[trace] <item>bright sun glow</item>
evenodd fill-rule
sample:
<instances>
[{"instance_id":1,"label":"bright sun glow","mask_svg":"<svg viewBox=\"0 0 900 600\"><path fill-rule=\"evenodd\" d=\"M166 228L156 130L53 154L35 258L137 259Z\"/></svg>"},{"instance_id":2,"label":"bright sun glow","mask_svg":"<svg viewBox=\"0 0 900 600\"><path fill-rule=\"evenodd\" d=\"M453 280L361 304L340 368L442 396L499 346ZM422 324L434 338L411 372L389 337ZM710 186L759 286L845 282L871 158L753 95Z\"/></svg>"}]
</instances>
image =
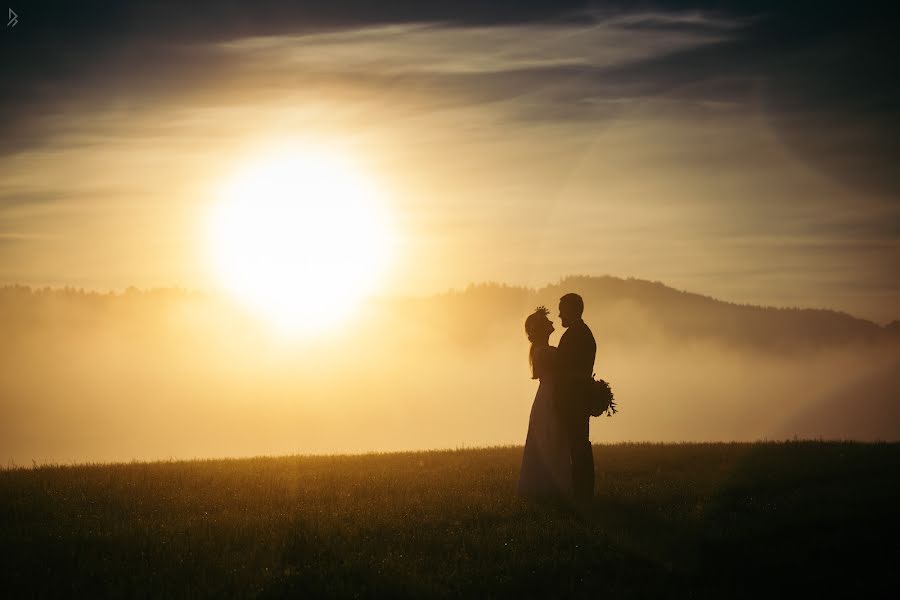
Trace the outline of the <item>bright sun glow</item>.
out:
<instances>
[{"instance_id":1,"label":"bright sun glow","mask_svg":"<svg viewBox=\"0 0 900 600\"><path fill-rule=\"evenodd\" d=\"M390 235L383 208L374 187L359 170L339 157L322 152L291 150L268 156L249 164L226 184L210 219L210 244L214 266L223 285L245 303L274 321L282 330L309 332L331 327L348 317L367 293L373 291L383 274L388 259Z\"/></svg>"}]
</instances>

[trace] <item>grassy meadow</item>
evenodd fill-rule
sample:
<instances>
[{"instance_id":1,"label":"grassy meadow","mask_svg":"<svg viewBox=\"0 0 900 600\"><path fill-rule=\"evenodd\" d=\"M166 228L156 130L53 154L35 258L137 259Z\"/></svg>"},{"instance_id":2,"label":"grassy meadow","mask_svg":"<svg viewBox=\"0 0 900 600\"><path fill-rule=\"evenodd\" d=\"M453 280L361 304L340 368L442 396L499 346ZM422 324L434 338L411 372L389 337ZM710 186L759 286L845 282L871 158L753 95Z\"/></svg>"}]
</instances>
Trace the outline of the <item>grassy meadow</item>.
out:
<instances>
[{"instance_id":1,"label":"grassy meadow","mask_svg":"<svg viewBox=\"0 0 900 600\"><path fill-rule=\"evenodd\" d=\"M510 447L346 456L296 456L222 460L12 468L0 471L0 595L6 597L360 597L503 597L770 597L842 593L878 595L897 589L900 560L900 443L787 442L744 444L623 444L594 446L597 468L596 501L586 513L521 501L514 494L522 448Z\"/></svg>"}]
</instances>

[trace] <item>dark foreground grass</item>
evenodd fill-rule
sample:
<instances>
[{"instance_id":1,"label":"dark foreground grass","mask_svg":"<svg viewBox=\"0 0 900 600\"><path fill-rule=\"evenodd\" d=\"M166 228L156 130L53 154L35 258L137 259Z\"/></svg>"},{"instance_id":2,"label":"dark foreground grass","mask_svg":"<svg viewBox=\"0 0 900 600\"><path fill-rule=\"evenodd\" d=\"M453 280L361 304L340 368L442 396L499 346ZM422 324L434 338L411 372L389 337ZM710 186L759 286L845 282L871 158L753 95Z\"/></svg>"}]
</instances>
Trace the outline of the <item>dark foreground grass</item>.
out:
<instances>
[{"instance_id":1,"label":"dark foreground grass","mask_svg":"<svg viewBox=\"0 0 900 600\"><path fill-rule=\"evenodd\" d=\"M900 588L897 571L900 560L900 444L794 442L790 443L595 446L598 498L586 514L523 502L513 496L522 448L504 448L358 456L298 457L17 469L0 473L0 596L276 597L355 596L415 597L434 596L752 597L848 593L856 597L887 595Z\"/></svg>"}]
</instances>

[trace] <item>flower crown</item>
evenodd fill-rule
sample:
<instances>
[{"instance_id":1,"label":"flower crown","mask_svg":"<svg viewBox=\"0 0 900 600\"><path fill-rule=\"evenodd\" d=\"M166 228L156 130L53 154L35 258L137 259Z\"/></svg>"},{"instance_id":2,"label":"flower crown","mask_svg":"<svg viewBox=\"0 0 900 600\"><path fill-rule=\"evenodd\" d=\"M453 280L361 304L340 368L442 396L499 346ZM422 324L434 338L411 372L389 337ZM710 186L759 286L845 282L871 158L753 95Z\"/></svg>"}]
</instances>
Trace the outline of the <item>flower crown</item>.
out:
<instances>
[{"instance_id":1,"label":"flower crown","mask_svg":"<svg viewBox=\"0 0 900 600\"><path fill-rule=\"evenodd\" d=\"M540 314L546 317L549 313L549 310L543 305L537 306L534 312L536 314Z\"/></svg>"}]
</instances>

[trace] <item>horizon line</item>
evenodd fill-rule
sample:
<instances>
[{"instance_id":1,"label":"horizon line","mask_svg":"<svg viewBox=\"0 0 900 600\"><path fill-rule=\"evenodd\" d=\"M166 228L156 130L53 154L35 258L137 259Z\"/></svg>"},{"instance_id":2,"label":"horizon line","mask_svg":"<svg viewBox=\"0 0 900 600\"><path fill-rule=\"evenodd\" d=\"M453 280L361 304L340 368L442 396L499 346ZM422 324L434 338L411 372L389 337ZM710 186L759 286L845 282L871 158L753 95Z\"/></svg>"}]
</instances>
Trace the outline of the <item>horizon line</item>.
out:
<instances>
[{"instance_id":1,"label":"horizon line","mask_svg":"<svg viewBox=\"0 0 900 600\"><path fill-rule=\"evenodd\" d=\"M675 292L734 306L764 309L827 312L848 316L852 318L872 323L882 328L900 322L900 318L894 318L880 322L876 320L859 316L844 310L828 307L797 306L766 304L759 304L729 300L676 287L659 280L646 279L633 276L623 277L607 274L598 275L582 274L570 274L559 277L555 282L549 282L540 287L493 280L472 281L461 287L450 287L440 291L417 294L370 294L364 299L369 301L400 300L424 300L453 295L463 295L470 292L473 288L486 287L506 288L519 290L529 293L540 293L549 288L562 285L571 279L598 280L604 279L661 286ZM190 287L177 284L142 287L135 285L130 285L123 287L88 287L69 284L38 284L6 281L0 283L0 290L7 289L26 288L30 291L45 292L75 292L88 295L97 295L118 297L133 293L147 293L176 291L188 294L198 294L216 297L228 297L224 290Z\"/></svg>"}]
</instances>

